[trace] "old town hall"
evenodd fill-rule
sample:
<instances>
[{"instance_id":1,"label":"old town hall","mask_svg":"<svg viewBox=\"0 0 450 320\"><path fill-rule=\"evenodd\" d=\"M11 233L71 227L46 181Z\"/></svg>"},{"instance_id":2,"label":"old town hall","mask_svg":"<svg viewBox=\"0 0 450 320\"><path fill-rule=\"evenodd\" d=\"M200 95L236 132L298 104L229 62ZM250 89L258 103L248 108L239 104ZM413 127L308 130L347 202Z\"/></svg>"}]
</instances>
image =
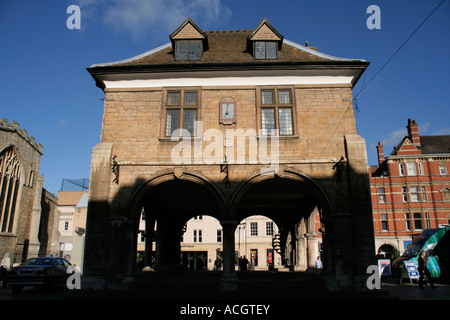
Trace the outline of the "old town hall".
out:
<instances>
[{"instance_id":1,"label":"old town hall","mask_svg":"<svg viewBox=\"0 0 450 320\"><path fill-rule=\"evenodd\" d=\"M219 287L225 291L237 290L238 280L235 271L235 231L239 221L254 214L271 218L280 230L281 247L289 249L289 259L295 270L304 270L313 264L318 252L318 240L323 244L324 282L329 290L362 290L366 289L367 267L375 263L373 226L367 157L365 141L357 132L353 104L352 89L369 64L366 60L334 57L320 52L314 47L290 42L264 18L253 30L205 31L188 18L170 35L168 43L131 58L115 62L94 64L87 69L100 89L105 93L101 140L93 149L92 155L83 282L85 288L120 288L133 281L136 273L136 251L141 213L145 210L146 224L146 261L155 260L155 270L176 269L180 259L180 239L187 221L199 215L216 217L223 229L223 269Z\"/></svg>"}]
</instances>

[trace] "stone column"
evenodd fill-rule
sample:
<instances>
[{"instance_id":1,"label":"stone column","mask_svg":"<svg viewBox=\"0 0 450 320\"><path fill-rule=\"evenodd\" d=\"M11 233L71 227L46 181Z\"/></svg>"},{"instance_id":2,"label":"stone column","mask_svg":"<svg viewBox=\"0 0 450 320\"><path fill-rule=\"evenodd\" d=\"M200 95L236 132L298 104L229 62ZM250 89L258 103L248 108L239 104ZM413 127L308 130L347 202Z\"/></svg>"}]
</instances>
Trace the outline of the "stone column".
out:
<instances>
[{"instance_id":1,"label":"stone column","mask_svg":"<svg viewBox=\"0 0 450 320\"><path fill-rule=\"evenodd\" d=\"M354 285L355 290L367 290L366 283L368 276L366 272L368 266L376 264L375 255L374 233L370 186L370 181L365 140L357 134L345 134L346 155L348 163L347 173L350 184L349 195L351 198L351 210L352 216L350 229L347 229L353 231L353 247Z\"/></svg>"},{"instance_id":2,"label":"stone column","mask_svg":"<svg viewBox=\"0 0 450 320\"><path fill-rule=\"evenodd\" d=\"M238 279L235 270L235 230L237 225L237 221L222 221L221 224L223 228L223 272L220 281L220 291L230 292L237 291L238 285Z\"/></svg>"},{"instance_id":3,"label":"stone column","mask_svg":"<svg viewBox=\"0 0 450 320\"><path fill-rule=\"evenodd\" d=\"M44 178L43 176L37 176L34 192L34 199L32 213L30 221L29 242L28 254L28 258L39 256L38 255L40 247L40 242L38 238L40 224L42 207L41 208L42 190Z\"/></svg>"},{"instance_id":4,"label":"stone column","mask_svg":"<svg viewBox=\"0 0 450 320\"><path fill-rule=\"evenodd\" d=\"M83 267L82 288L95 289L104 289L106 286L106 271L107 248L108 236L105 231L109 229L110 225L107 218L110 209L109 200L110 185L112 180L111 165L112 151L113 143L99 143L93 149L92 153L90 179L89 198L86 221L86 231Z\"/></svg>"},{"instance_id":5,"label":"stone column","mask_svg":"<svg viewBox=\"0 0 450 320\"><path fill-rule=\"evenodd\" d=\"M315 267L315 263L316 257L317 257L315 248L317 247L317 242L314 234L312 233L307 233L305 234L307 245L307 267L309 268L313 268Z\"/></svg>"}]
</instances>

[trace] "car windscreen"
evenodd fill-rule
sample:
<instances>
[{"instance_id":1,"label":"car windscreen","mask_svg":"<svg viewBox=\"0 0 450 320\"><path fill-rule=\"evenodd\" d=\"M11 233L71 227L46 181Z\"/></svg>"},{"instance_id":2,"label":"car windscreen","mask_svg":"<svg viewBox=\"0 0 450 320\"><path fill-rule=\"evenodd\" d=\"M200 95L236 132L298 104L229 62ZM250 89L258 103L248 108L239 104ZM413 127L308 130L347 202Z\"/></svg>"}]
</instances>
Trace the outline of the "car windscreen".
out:
<instances>
[{"instance_id":1,"label":"car windscreen","mask_svg":"<svg viewBox=\"0 0 450 320\"><path fill-rule=\"evenodd\" d=\"M23 265L51 265L52 263L52 259L46 258L38 258L34 259L31 259L22 264Z\"/></svg>"}]
</instances>

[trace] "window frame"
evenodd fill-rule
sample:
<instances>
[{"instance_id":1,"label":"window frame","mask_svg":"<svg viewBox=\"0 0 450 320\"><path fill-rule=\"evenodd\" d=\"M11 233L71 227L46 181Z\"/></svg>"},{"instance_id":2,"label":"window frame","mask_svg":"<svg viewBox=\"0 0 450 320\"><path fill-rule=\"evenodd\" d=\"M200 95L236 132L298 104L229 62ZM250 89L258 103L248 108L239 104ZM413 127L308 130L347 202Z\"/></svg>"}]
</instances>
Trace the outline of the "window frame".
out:
<instances>
[{"instance_id":1,"label":"window frame","mask_svg":"<svg viewBox=\"0 0 450 320\"><path fill-rule=\"evenodd\" d=\"M386 203L386 192L385 187L378 187L378 202L381 203Z\"/></svg>"},{"instance_id":2,"label":"window frame","mask_svg":"<svg viewBox=\"0 0 450 320\"><path fill-rule=\"evenodd\" d=\"M195 124L201 119L201 89L198 87L186 87L182 88L178 87L173 87L169 88L165 88L162 92L162 113L161 120L160 137L167 139L171 139L173 135L167 135L168 115L168 110L178 110L178 129L187 129L185 127L185 110L196 110L196 116L194 120L193 127L193 134L187 137L183 135L181 130L179 135L174 137L181 138L193 138L198 137L198 129ZM179 92L179 104L169 104L169 93ZM196 91L197 99L196 103L186 103L186 97L187 93L191 93ZM175 128L172 132L176 130Z\"/></svg>"},{"instance_id":3,"label":"window frame","mask_svg":"<svg viewBox=\"0 0 450 320\"><path fill-rule=\"evenodd\" d=\"M278 53L278 43L277 41L265 40L257 40L253 42L253 58L256 60L277 60L279 56ZM268 44L273 45L275 45L275 57L268 57L267 55L268 49L267 51L268 45ZM255 47L260 44L264 44L264 57L261 57L257 56L257 48Z\"/></svg>"},{"instance_id":4,"label":"window frame","mask_svg":"<svg viewBox=\"0 0 450 320\"><path fill-rule=\"evenodd\" d=\"M202 40L196 39L181 39L175 41L175 46L173 54L174 54L174 60L177 61L200 61L202 57L203 51L203 45ZM199 51L200 49L200 53L199 57L194 56L192 52L190 50L191 46L195 43L196 45L200 45ZM182 56L180 56L179 48L182 43L186 43L187 45L186 54Z\"/></svg>"},{"instance_id":5,"label":"window frame","mask_svg":"<svg viewBox=\"0 0 450 320\"><path fill-rule=\"evenodd\" d=\"M274 109L274 129L278 131L277 137L298 137L297 118L297 113L295 97L295 87L291 86L263 86L261 87L257 87L256 94L257 95L256 100L257 106L256 115L257 119L256 124L257 128L258 136L270 136L272 134L264 132L263 124L262 121L263 109ZM282 134L280 131L280 109L284 109L289 107L291 118L291 134ZM279 91L289 91L290 103L280 103L279 98ZM262 93L272 91L272 103L268 104L263 102Z\"/></svg>"},{"instance_id":6,"label":"window frame","mask_svg":"<svg viewBox=\"0 0 450 320\"><path fill-rule=\"evenodd\" d=\"M417 170L415 162L407 162L406 165L406 171L408 176L416 176L417 174Z\"/></svg>"},{"instance_id":7,"label":"window frame","mask_svg":"<svg viewBox=\"0 0 450 320\"><path fill-rule=\"evenodd\" d=\"M267 236L271 236L273 237L275 233L274 232L274 222L272 221L266 221L265 226L265 235Z\"/></svg>"},{"instance_id":8,"label":"window frame","mask_svg":"<svg viewBox=\"0 0 450 320\"><path fill-rule=\"evenodd\" d=\"M423 222L423 216L422 212L413 212L412 218L413 218L414 231L415 230L423 230L424 225Z\"/></svg>"},{"instance_id":9,"label":"window frame","mask_svg":"<svg viewBox=\"0 0 450 320\"><path fill-rule=\"evenodd\" d=\"M419 186L409 186L410 197L409 198L410 202L419 202L421 201L420 196L420 190Z\"/></svg>"},{"instance_id":10,"label":"window frame","mask_svg":"<svg viewBox=\"0 0 450 320\"><path fill-rule=\"evenodd\" d=\"M256 222L250 222L250 236L253 237L258 237L258 223Z\"/></svg>"},{"instance_id":11,"label":"window frame","mask_svg":"<svg viewBox=\"0 0 450 320\"><path fill-rule=\"evenodd\" d=\"M381 230L384 231L389 231L389 229L388 214L386 213L380 215L381 226Z\"/></svg>"}]
</instances>

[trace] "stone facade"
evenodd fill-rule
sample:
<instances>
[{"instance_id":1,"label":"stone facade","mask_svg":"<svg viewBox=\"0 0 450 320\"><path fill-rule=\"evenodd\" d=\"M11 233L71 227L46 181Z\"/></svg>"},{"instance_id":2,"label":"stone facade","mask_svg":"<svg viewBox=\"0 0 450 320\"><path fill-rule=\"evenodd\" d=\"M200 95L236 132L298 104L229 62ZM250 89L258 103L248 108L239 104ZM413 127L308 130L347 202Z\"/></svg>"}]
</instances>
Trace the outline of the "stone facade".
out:
<instances>
[{"instance_id":1,"label":"stone facade","mask_svg":"<svg viewBox=\"0 0 450 320\"><path fill-rule=\"evenodd\" d=\"M10 123L3 118L0 123L0 163L1 169L0 173L1 183L0 193L1 201L0 207L1 211L0 254L9 253L12 263L19 263L28 257L35 257L39 255L58 254L59 248L56 209L57 198L42 188L44 177L39 174L40 164L43 148L40 144L14 121Z\"/></svg>"},{"instance_id":2,"label":"stone facade","mask_svg":"<svg viewBox=\"0 0 450 320\"><path fill-rule=\"evenodd\" d=\"M223 228L224 267L221 286L225 290L234 290L237 284L234 272L235 230L240 221L252 215L263 215L273 220L280 228L283 249L290 247L290 262L295 266L311 266L317 254L317 239L324 239L324 278L330 290L361 290L365 287L367 266L374 264L373 232L367 159L365 141L358 135L352 102L352 88L369 63L362 60L336 58L286 40L265 20L254 30L203 32L189 18L171 37L171 43L134 58L110 64L93 65L88 70L105 93L105 101L101 141L93 150L92 156L84 270L86 285L113 287L125 283L136 271L136 244L140 214L145 207L148 241L157 239L157 248L146 253L157 260L157 269L173 268L179 260L181 229L188 220L200 214L207 214L219 220ZM180 61L176 56L181 41L198 41L202 41L202 52L188 56L189 61ZM223 123L222 101L233 101L233 121ZM178 111L181 129L187 129L192 136L175 137L171 126ZM266 44L265 50L277 50L275 59L262 59L254 53ZM188 114L195 114L195 127L190 126ZM191 31L182 40L178 36L185 28ZM267 133L271 127L279 130L273 135ZM269 106L268 94L274 99Z\"/></svg>"}]
</instances>

